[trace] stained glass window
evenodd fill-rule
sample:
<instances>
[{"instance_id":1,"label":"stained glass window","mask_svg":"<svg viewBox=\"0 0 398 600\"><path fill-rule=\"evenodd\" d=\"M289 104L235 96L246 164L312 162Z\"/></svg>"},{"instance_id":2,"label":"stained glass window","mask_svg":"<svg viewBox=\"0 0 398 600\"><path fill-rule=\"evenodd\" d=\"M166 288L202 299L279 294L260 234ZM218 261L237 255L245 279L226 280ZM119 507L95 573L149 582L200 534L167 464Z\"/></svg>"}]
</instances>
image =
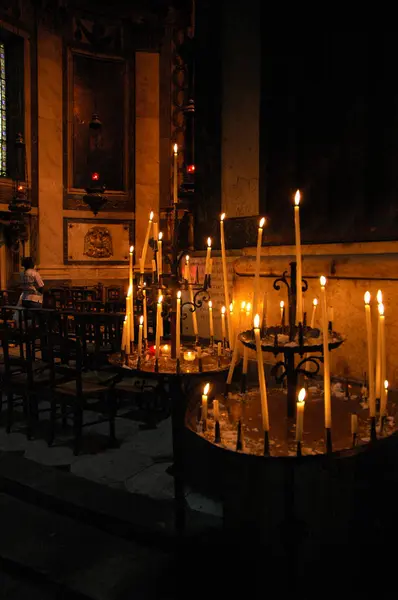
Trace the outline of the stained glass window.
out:
<instances>
[{"instance_id":1,"label":"stained glass window","mask_svg":"<svg viewBox=\"0 0 398 600\"><path fill-rule=\"evenodd\" d=\"M4 44L0 42L0 176L6 176L7 158L7 153L6 138L7 134L6 127L6 87L5 64L5 51Z\"/></svg>"}]
</instances>

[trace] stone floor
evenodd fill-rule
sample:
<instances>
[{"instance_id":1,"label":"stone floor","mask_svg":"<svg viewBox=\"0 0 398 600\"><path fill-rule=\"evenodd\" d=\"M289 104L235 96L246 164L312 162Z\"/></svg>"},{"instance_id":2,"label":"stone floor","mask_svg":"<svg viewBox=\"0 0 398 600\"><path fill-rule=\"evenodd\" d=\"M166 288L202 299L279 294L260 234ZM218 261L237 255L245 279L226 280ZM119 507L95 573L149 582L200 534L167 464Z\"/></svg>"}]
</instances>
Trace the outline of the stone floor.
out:
<instances>
[{"instance_id":1,"label":"stone floor","mask_svg":"<svg viewBox=\"0 0 398 600\"><path fill-rule=\"evenodd\" d=\"M13 431L8 435L5 430L5 417L4 404L0 425L0 451L16 452L28 459L38 463L67 471L77 476L111 487L161 500L173 500L173 477L166 472L172 463L171 419L168 415L160 413L155 415L157 422L156 428L147 429L140 413L132 407L127 398L121 406L116 419L116 434L119 444L118 449L113 449L108 446L108 422L84 426L81 452L79 456L73 455L72 430L69 426L63 431L59 425L53 447L47 446L48 419L48 403L39 403L40 417L38 426L34 431L34 439L28 440L25 434L25 425L21 406L15 409ZM187 503L191 509L222 517L222 507L213 501L187 489ZM98 421L99 415L85 410L84 417L85 424Z\"/></svg>"}]
</instances>

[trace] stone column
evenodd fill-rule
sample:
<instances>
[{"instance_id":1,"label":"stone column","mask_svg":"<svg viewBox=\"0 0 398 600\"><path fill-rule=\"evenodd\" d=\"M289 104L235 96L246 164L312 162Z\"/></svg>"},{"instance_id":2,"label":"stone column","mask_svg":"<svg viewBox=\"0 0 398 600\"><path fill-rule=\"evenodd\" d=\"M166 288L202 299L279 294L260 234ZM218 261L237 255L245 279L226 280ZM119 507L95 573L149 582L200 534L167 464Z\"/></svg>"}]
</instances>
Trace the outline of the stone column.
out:
<instances>
[{"instance_id":1,"label":"stone column","mask_svg":"<svg viewBox=\"0 0 398 600\"><path fill-rule=\"evenodd\" d=\"M140 258L150 211L154 211L157 219L159 211L159 53L136 52L136 106L135 151L136 155L135 162L135 213L136 217L135 226L135 243L136 261ZM152 255L147 253L147 263L149 266Z\"/></svg>"},{"instance_id":2,"label":"stone column","mask_svg":"<svg viewBox=\"0 0 398 600\"><path fill-rule=\"evenodd\" d=\"M223 8L222 67L223 92L222 97L222 210L226 212L228 217L245 217L259 214L259 138L260 116L261 63L260 22L260 0L249 0L243 5L224 1Z\"/></svg>"},{"instance_id":3,"label":"stone column","mask_svg":"<svg viewBox=\"0 0 398 600\"><path fill-rule=\"evenodd\" d=\"M63 159L62 132L63 115L62 104L62 38L43 28L39 28L38 35L38 129L39 151L38 161L39 181L39 209L38 213L39 225L39 263L44 280L47 272L55 272L63 266L63 187L62 164Z\"/></svg>"}]
</instances>

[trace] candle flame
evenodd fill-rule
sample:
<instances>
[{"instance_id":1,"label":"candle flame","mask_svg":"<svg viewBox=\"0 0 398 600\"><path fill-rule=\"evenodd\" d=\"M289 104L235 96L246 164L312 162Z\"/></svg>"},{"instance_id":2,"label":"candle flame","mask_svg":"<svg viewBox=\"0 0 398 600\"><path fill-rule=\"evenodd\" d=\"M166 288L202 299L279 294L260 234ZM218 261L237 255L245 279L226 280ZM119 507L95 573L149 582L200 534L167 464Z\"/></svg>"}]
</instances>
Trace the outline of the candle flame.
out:
<instances>
[{"instance_id":1,"label":"candle flame","mask_svg":"<svg viewBox=\"0 0 398 600\"><path fill-rule=\"evenodd\" d=\"M265 218L264 217L260 220L259 225L259 227L260 229L264 227L265 222Z\"/></svg>"},{"instance_id":2,"label":"candle flame","mask_svg":"<svg viewBox=\"0 0 398 600\"><path fill-rule=\"evenodd\" d=\"M304 402L306 396L306 392L305 388L302 388L299 393L298 396L298 402Z\"/></svg>"},{"instance_id":3,"label":"candle flame","mask_svg":"<svg viewBox=\"0 0 398 600\"><path fill-rule=\"evenodd\" d=\"M297 189L294 200L296 206L299 206L301 198L300 191L298 190Z\"/></svg>"},{"instance_id":4,"label":"candle flame","mask_svg":"<svg viewBox=\"0 0 398 600\"><path fill-rule=\"evenodd\" d=\"M149 221L152 221L154 217L154 213L155 212L151 211L149 217Z\"/></svg>"},{"instance_id":5,"label":"candle flame","mask_svg":"<svg viewBox=\"0 0 398 600\"><path fill-rule=\"evenodd\" d=\"M383 303L379 303L378 308L379 315L382 316L384 315L384 307Z\"/></svg>"},{"instance_id":6,"label":"candle flame","mask_svg":"<svg viewBox=\"0 0 398 600\"><path fill-rule=\"evenodd\" d=\"M221 313L225 315L226 309L225 305L224 307L223 305L221 308Z\"/></svg>"},{"instance_id":7,"label":"candle flame","mask_svg":"<svg viewBox=\"0 0 398 600\"><path fill-rule=\"evenodd\" d=\"M223 221L224 221L226 214L224 213L222 213L220 217L220 220Z\"/></svg>"},{"instance_id":8,"label":"candle flame","mask_svg":"<svg viewBox=\"0 0 398 600\"><path fill-rule=\"evenodd\" d=\"M313 302L313 306L315 306L315 308L318 304L318 299L316 298L314 298Z\"/></svg>"},{"instance_id":9,"label":"candle flame","mask_svg":"<svg viewBox=\"0 0 398 600\"><path fill-rule=\"evenodd\" d=\"M163 296L161 294L158 298L158 303L159 305L162 304L163 300Z\"/></svg>"},{"instance_id":10,"label":"candle flame","mask_svg":"<svg viewBox=\"0 0 398 600\"><path fill-rule=\"evenodd\" d=\"M241 304L241 310L244 310L246 306L246 302L244 301L242 301Z\"/></svg>"},{"instance_id":11,"label":"candle flame","mask_svg":"<svg viewBox=\"0 0 398 600\"><path fill-rule=\"evenodd\" d=\"M229 308L230 313L233 313L233 304L231 301Z\"/></svg>"},{"instance_id":12,"label":"candle flame","mask_svg":"<svg viewBox=\"0 0 398 600\"><path fill-rule=\"evenodd\" d=\"M256 314L254 318L254 328L258 329L260 324L260 318L259 314Z\"/></svg>"},{"instance_id":13,"label":"candle flame","mask_svg":"<svg viewBox=\"0 0 398 600\"><path fill-rule=\"evenodd\" d=\"M188 263L189 263L190 258L189 255L186 255L185 259L187 264Z\"/></svg>"},{"instance_id":14,"label":"candle flame","mask_svg":"<svg viewBox=\"0 0 398 600\"><path fill-rule=\"evenodd\" d=\"M251 304L249 301L246 306L246 312L249 313L250 313L251 309Z\"/></svg>"},{"instance_id":15,"label":"candle flame","mask_svg":"<svg viewBox=\"0 0 398 600\"><path fill-rule=\"evenodd\" d=\"M180 290L177 292L177 299L181 299L181 296L182 294Z\"/></svg>"},{"instance_id":16,"label":"candle flame","mask_svg":"<svg viewBox=\"0 0 398 600\"><path fill-rule=\"evenodd\" d=\"M141 315L139 321L140 325L143 325L144 319L143 315Z\"/></svg>"},{"instance_id":17,"label":"candle flame","mask_svg":"<svg viewBox=\"0 0 398 600\"><path fill-rule=\"evenodd\" d=\"M320 278L320 283L321 287L325 287L326 283L327 282L326 277L322 276Z\"/></svg>"},{"instance_id":18,"label":"candle flame","mask_svg":"<svg viewBox=\"0 0 398 600\"><path fill-rule=\"evenodd\" d=\"M211 247L212 241L210 237L208 237L207 240L207 245L210 249Z\"/></svg>"},{"instance_id":19,"label":"candle flame","mask_svg":"<svg viewBox=\"0 0 398 600\"><path fill-rule=\"evenodd\" d=\"M384 383L384 389L387 390L388 390L389 384L388 380L385 380Z\"/></svg>"},{"instance_id":20,"label":"candle flame","mask_svg":"<svg viewBox=\"0 0 398 600\"><path fill-rule=\"evenodd\" d=\"M366 305L369 305L370 303L371 295L369 291L366 291L364 295L364 301Z\"/></svg>"},{"instance_id":21,"label":"candle flame","mask_svg":"<svg viewBox=\"0 0 398 600\"><path fill-rule=\"evenodd\" d=\"M163 237L163 233L161 232L159 232L158 236L158 240L161 241Z\"/></svg>"},{"instance_id":22,"label":"candle flame","mask_svg":"<svg viewBox=\"0 0 398 600\"><path fill-rule=\"evenodd\" d=\"M284 307L284 301L281 301L280 304L280 308L283 309Z\"/></svg>"},{"instance_id":23,"label":"candle flame","mask_svg":"<svg viewBox=\"0 0 398 600\"><path fill-rule=\"evenodd\" d=\"M203 391L203 395L207 396L210 388L210 384L208 382L204 387Z\"/></svg>"},{"instance_id":24,"label":"candle flame","mask_svg":"<svg viewBox=\"0 0 398 600\"><path fill-rule=\"evenodd\" d=\"M124 319L124 322L127 322L128 316L127 314Z\"/></svg>"},{"instance_id":25,"label":"candle flame","mask_svg":"<svg viewBox=\"0 0 398 600\"><path fill-rule=\"evenodd\" d=\"M381 290L378 290L377 295L377 301L380 305L383 301L383 297L382 292Z\"/></svg>"},{"instance_id":26,"label":"candle flame","mask_svg":"<svg viewBox=\"0 0 398 600\"><path fill-rule=\"evenodd\" d=\"M173 147L174 153L175 154L179 153L178 152L178 146L176 142Z\"/></svg>"},{"instance_id":27,"label":"candle flame","mask_svg":"<svg viewBox=\"0 0 398 600\"><path fill-rule=\"evenodd\" d=\"M212 309L212 302L213 301L209 300L208 305L209 309Z\"/></svg>"},{"instance_id":28,"label":"candle flame","mask_svg":"<svg viewBox=\"0 0 398 600\"><path fill-rule=\"evenodd\" d=\"M129 250L129 251L131 255L134 251L134 246L132 245Z\"/></svg>"},{"instance_id":29,"label":"candle flame","mask_svg":"<svg viewBox=\"0 0 398 600\"><path fill-rule=\"evenodd\" d=\"M130 285L127 292L127 296L130 297L131 297L132 293L132 285Z\"/></svg>"}]
</instances>

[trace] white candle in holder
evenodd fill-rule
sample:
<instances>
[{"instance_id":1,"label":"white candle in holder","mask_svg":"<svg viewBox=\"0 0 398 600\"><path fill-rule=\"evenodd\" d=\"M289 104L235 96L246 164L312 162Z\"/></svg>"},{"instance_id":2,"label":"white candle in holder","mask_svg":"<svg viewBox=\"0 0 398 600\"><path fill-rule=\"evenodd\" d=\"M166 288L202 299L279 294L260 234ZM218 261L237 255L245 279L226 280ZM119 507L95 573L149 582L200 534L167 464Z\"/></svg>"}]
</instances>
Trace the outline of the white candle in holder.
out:
<instances>
[{"instance_id":1,"label":"white candle in holder","mask_svg":"<svg viewBox=\"0 0 398 600\"><path fill-rule=\"evenodd\" d=\"M297 323L303 323L302 284L302 267L301 244L300 218L299 207L301 197L298 189L294 200L295 204L294 208L295 226L296 254L297 275L296 282L297 280L296 298L297 296L296 313L296 319Z\"/></svg>"},{"instance_id":2,"label":"white candle in holder","mask_svg":"<svg viewBox=\"0 0 398 600\"><path fill-rule=\"evenodd\" d=\"M121 350L127 353L128 353L127 346L127 338L128 320L128 316L126 315L123 322L122 337L121 346Z\"/></svg>"},{"instance_id":3,"label":"white candle in holder","mask_svg":"<svg viewBox=\"0 0 398 600\"><path fill-rule=\"evenodd\" d=\"M381 329L380 309L378 312L377 339L376 346L376 370L375 393L375 398L380 400L381 394L381 336L380 327ZM383 303L383 299L381 290L378 290L377 294L377 298L378 306Z\"/></svg>"},{"instance_id":4,"label":"white candle in holder","mask_svg":"<svg viewBox=\"0 0 398 600\"><path fill-rule=\"evenodd\" d=\"M301 442L303 434L304 412L306 391L303 387L299 392L296 410L296 442Z\"/></svg>"},{"instance_id":5,"label":"white candle in holder","mask_svg":"<svg viewBox=\"0 0 398 600\"><path fill-rule=\"evenodd\" d=\"M162 274L162 243L163 233L159 231L158 238L158 245L157 262L157 266L158 276L159 278Z\"/></svg>"},{"instance_id":6,"label":"white candle in holder","mask_svg":"<svg viewBox=\"0 0 398 600\"><path fill-rule=\"evenodd\" d=\"M207 383L204 387L202 396L201 415L202 421L206 421L207 417L208 399L208 395L210 387L210 383Z\"/></svg>"},{"instance_id":7,"label":"white candle in holder","mask_svg":"<svg viewBox=\"0 0 398 600\"><path fill-rule=\"evenodd\" d=\"M376 397L382 400L383 390L383 383L385 379L386 366L385 351L385 327L384 304L382 303L378 304L379 320L379 329L380 345L379 358L378 365L376 365L376 385L378 384L378 389L376 389Z\"/></svg>"},{"instance_id":8,"label":"white candle in holder","mask_svg":"<svg viewBox=\"0 0 398 600\"><path fill-rule=\"evenodd\" d=\"M313 307L310 326L312 328L314 328L315 324L315 321L316 311L318 303L318 299L316 298L314 298L313 303Z\"/></svg>"},{"instance_id":9,"label":"white candle in holder","mask_svg":"<svg viewBox=\"0 0 398 600\"><path fill-rule=\"evenodd\" d=\"M213 311L212 302L210 299L208 303L209 317L209 328L210 338L211 340L214 336L214 330L213 315Z\"/></svg>"},{"instance_id":10,"label":"white candle in holder","mask_svg":"<svg viewBox=\"0 0 398 600\"><path fill-rule=\"evenodd\" d=\"M189 255L186 255L185 259L184 272L184 279L188 281L189 283L190 279L189 262Z\"/></svg>"},{"instance_id":11,"label":"white candle in holder","mask_svg":"<svg viewBox=\"0 0 398 600\"><path fill-rule=\"evenodd\" d=\"M219 342L217 344L217 356L220 357L221 357L222 353L222 344L223 343Z\"/></svg>"},{"instance_id":12,"label":"white candle in holder","mask_svg":"<svg viewBox=\"0 0 398 600\"><path fill-rule=\"evenodd\" d=\"M148 328L147 309L147 299L146 294L145 283L144 281L143 298L143 317L144 319L143 324L144 328L143 332L144 336L144 338L146 341L148 337L148 333L147 326Z\"/></svg>"},{"instance_id":13,"label":"white candle in holder","mask_svg":"<svg viewBox=\"0 0 398 600\"><path fill-rule=\"evenodd\" d=\"M380 407L380 417L384 417L386 415L387 411L388 390L389 384L387 380L384 380L384 384L383 386L381 402Z\"/></svg>"},{"instance_id":14,"label":"white candle in holder","mask_svg":"<svg viewBox=\"0 0 398 600\"><path fill-rule=\"evenodd\" d=\"M222 213L220 217L220 230L221 246L222 266L223 274L224 294L225 306L229 306L229 295L228 288L227 269L226 254L225 243L225 238L224 225L225 213ZM233 334L231 322L231 316L229 312L227 312L228 334L229 343L231 348L233 348Z\"/></svg>"},{"instance_id":15,"label":"white candle in holder","mask_svg":"<svg viewBox=\"0 0 398 600\"><path fill-rule=\"evenodd\" d=\"M368 385L369 411L370 417L375 417L376 415L375 389L374 372L373 345L371 314L370 302L371 296L369 292L367 291L364 296L367 340L368 371Z\"/></svg>"},{"instance_id":16,"label":"white candle in holder","mask_svg":"<svg viewBox=\"0 0 398 600\"><path fill-rule=\"evenodd\" d=\"M173 149L174 166L173 171L173 200L174 204L178 204L178 191L177 193L178 187L178 146L175 142Z\"/></svg>"},{"instance_id":17,"label":"white candle in holder","mask_svg":"<svg viewBox=\"0 0 398 600\"><path fill-rule=\"evenodd\" d=\"M156 359L159 359L160 351L161 333L162 315L161 317L162 307L163 297L161 294L158 298L157 305L157 309L156 332L156 344L155 355Z\"/></svg>"},{"instance_id":18,"label":"white candle in holder","mask_svg":"<svg viewBox=\"0 0 398 600\"><path fill-rule=\"evenodd\" d=\"M260 283L260 274L261 252L262 240L264 223L266 218L262 217L259 223L257 243L256 257L255 270L254 291L253 304L253 309L255 313L259 312L258 302Z\"/></svg>"},{"instance_id":19,"label":"white candle in holder","mask_svg":"<svg viewBox=\"0 0 398 600\"><path fill-rule=\"evenodd\" d=\"M225 314L226 310L225 306L222 306L221 309L221 324L222 338L223 344L226 340L226 335L225 318Z\"/></svg>"},{"instance_id":20,"label":"white candle in holder","mask_svg":"<svg viewBox=\"0 0 398 600\"><path fill-rule=\"evenodd\" d=\"M330 375L329 337L328 328L328 316L326 294L326 277L320 276L321 294L322 322L323 344L324 366L324 399L325 421L325 429L331 429L331 398Z\"/></svg>"},{"instance_id":21,"label":"white candle in holder","mask_svg":"<svg viewBox=\"0 0 398 600\"><path fill-rule=\"evenodd\" d=\"M149 238L152 225L153 221L154 214L152 210L149 216L149 220L148 224L145 238L141 256L141 260L144 265L145 265L146 260L147 250L149 242Z\"/></svg>"},{"instance_id":22,"label":"white candle in holder","mask_svg":"<svg viewBox=\"0 0 398 600\"><path fill-rule=\"evenodd\" d=\"M229 310L227 313L227 319L229 315L229 319L228 324L229 334L230 348L233 349L235 341L234 337L234 333L233 312L233 303L231 302L229 306Z\"/></svg>"},{"instance_id":23,"label":"white candle in holder","mask_svg":"<svg viewBox=\"0 0 398 600\"><path fill-rule=\"evenodd\" d=\"M193 287L191 284L191 280L189 268L188 267L187 279L189 287L189 294L191 306L191 308L194 308L194 296ZM196 309L194 309L192 313L192 322L194 335L197 337L198 335L198 326ZM185 257L188 258L190 257Z\"/></svg>"},{"instance_id":24,"label":"white candle in holder","mask_svg":"<svg viewBox=\"0 0 398 600\"><path fill-rule=\"evenodd\" d=\"M140 316L139 325L139 329L138 348L138 355L141 356L142 352L143 331L143 325L144 319L143 315Z\"/></svg>"},{"instance_id":25,"label":"white candle in holder","mask_svg":"<svg viewBox=\"0 0 398 600\"><path fill-rule=\"evenodd\" d=\"M205 267L205 275L207 275L209 274L211 255L211 246L212 242L210 237L208 237L207 240L207 249Z\"/></svg>"},{"instance_id":26,"label":"white candle in holder","mask_svg":"<svg viewBox=\"0 0 398 600\"><path fill-rule=\"evenodd\" d=\"M134 246L130 246L129 251L129 288L133 286L133 258Z\"/></svg>"},{"instance_id":27,"label":"white candle in holder","mask_svg":"<svg viewBox=\"0 0 398 600\"><path fill-rule=\"evenodd\" d=\"M214 419L217 423L219 420L219 415L220 417L219 410L219 401L215 399L213 401L213 411Z\"/></svg>"},{"instance_id":28,"label":"white candle in holder","mask_svg":"<svg viewBox=\"0 0 398 600\"><path fill-rule=\"evenodd\" d=\"M262 423L264 431L269 431L269 417L268 410L267 393L265 377L264 370L262 350L261 346L260 329L260 317L257 313L254 318L254 330L256 346L256 350L258 367L258 374L260 391L260 395L262 415Z\"/></svg>"},{"instance_id":29,"label":"white candle in holder","mask_svg":"<svg viewBox=\"0 0 398 600\"><path fill-rule=\"evenodd\" d=\"M181 290L177 291L176 314L176 358L178 359L180 358L181 344Z\"/></svg>"}]
</instances>

